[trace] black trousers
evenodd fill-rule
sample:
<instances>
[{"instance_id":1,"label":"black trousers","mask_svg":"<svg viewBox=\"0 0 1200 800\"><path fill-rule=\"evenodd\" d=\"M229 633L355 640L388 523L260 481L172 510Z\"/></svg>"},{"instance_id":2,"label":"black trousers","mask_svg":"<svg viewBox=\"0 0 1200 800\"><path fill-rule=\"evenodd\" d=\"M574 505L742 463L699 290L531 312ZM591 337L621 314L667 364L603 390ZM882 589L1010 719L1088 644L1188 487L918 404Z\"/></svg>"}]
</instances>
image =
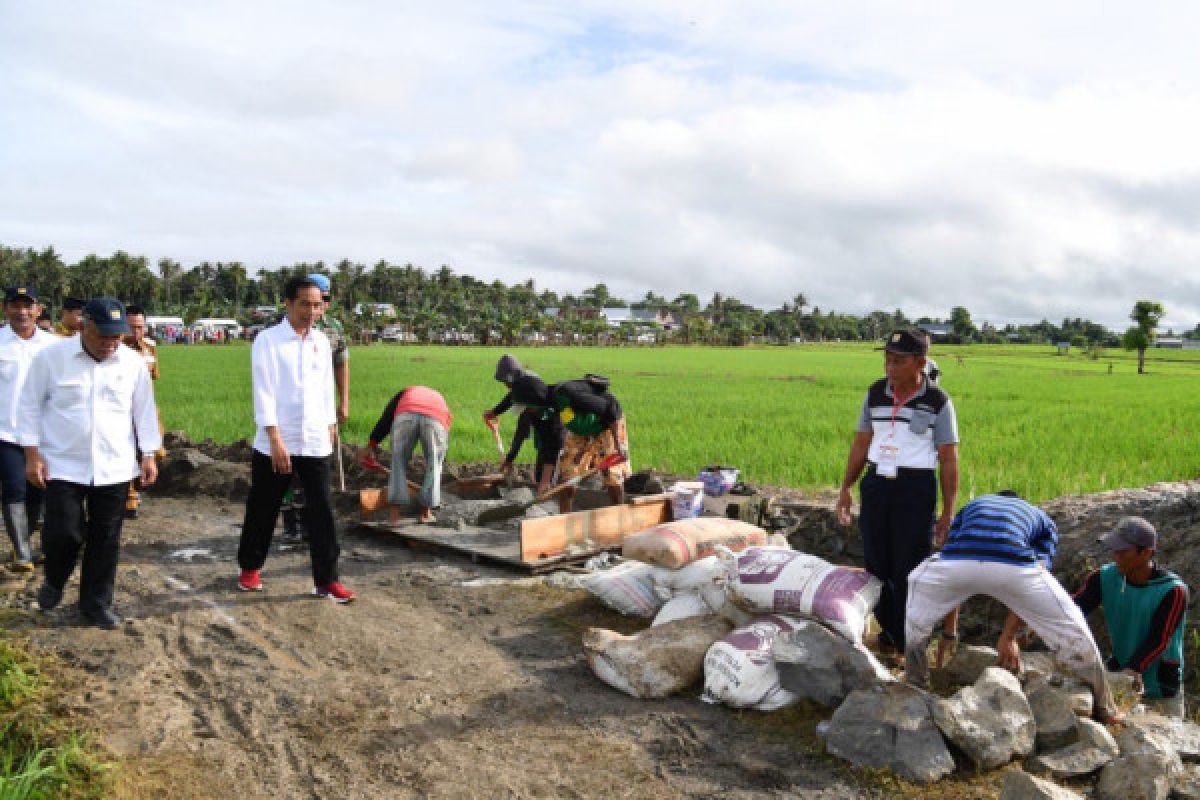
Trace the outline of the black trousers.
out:
<instances>
[{"instance_id":1,"label":"black trousers","mask_svg":"<svg viewBox=\"0 0 1200 800\"><path fill-rule=\"evenodd\" d=\"M45 513L42 536L46 582L61 592L74 569L79 552L83 548L79 606L82 611L93 612L111 608L112 604L125 501L130 482L101 486L92 486L51 479L44 493Z\"/></svg>"},{"instance_id":2,"label":"black trousers","mask_svg":"<svg viewBox=\"0 0 1200 800\"><path fill-rule=\"evenodd\" d=\"M879 477L870 465L860 484L861 502L859 524L863 545L865 569L884 583L881 598L874 612L883 632L880 640L897 646L903 653L908 574L920 563L931 554L934 516L938 496L935 470L902 470L895 479Z\"/></svg>"},{"instance_id":3,"label":"black trousers","mask_svg":"<svg viewBox=\"0 0 1200 800\"><path fill-rule=\"evenodd\" d=\"M40 518L40 513L43 491L26 481L26 462L23 448L13 443L0 441L0 492L3 504L25 503L31 520Z\"/></svg>"},{"instance_id":4,"label":"black trousers","mask_svg":"<svg viewBox=\"0 0 1200 800\"><path fill-rule=\"evenodd\" d=\"M331 499L329 457L291 456L292 472L298 477L304 490L306 501L304 520L308 531L310 555L314 585L322 585L338 580L337 567L340 550L337 540ZM261 569L265 563L284 495L291 484L293 475L275 473L270 457L255 450L253 454L251 483L239 545L238 560L241 569Z\"/></svg>"}]
</instances>

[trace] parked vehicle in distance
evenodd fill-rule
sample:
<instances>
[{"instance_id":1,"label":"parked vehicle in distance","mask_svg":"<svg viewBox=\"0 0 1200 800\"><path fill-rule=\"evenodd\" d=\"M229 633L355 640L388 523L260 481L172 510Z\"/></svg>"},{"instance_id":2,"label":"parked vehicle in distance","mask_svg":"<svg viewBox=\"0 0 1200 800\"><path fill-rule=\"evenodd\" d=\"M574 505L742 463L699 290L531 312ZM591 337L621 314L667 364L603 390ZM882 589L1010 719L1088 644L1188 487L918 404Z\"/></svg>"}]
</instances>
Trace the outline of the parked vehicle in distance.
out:
<instances>
[{"instance_id":1,"label":"parked vehicle in distance","mask_svg":"<svg viewBox=\"0 0 1200 800\"><path fill-rule=\"evenodd\" d=\"M417 338L416 334L406 330L401 326L395 325L385 326L379 336L379 340L384 342L401 343L413 343L417 342Z\"/></svg>"}]
</instances>

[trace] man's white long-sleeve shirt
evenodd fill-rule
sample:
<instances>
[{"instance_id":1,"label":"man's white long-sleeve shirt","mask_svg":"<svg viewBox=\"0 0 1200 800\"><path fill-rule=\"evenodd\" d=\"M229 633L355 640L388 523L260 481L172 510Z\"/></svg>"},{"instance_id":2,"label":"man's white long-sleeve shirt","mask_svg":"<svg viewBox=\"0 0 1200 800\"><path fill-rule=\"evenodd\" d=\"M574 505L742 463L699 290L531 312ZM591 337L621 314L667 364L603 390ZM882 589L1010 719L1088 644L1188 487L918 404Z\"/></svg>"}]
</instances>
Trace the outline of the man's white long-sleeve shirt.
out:
<instances>
[{"instance_id":1,"label":"man's white long-sleeve shirt","mask_svg":"<svg viewBox=\"0 0 1200 800\"><path fill-rule=\"evenodd\" d=\"M17 444L18 403L20 391L25 382L33 357L45 347L59 341L59 337L35 327L34 332L28 339L20 338L9 325L0 330L0 441Z\"/></svg>"},{"instance_id":2,"label":"man's white long-sleeve shirt","mask_svg":"<svg viewBox=\"0 0 1200 800\"><path fill-rule=\"evenodd\" d=\"M302 338L286 319L260 332L252 346L252 385L255 420L257 427L254 449L265 455L271 455L270 443L266 430L269 426L276 426L290 455L320 457L331 455L332 449L330 426L337 422L333 391L332 354L327 336L313 328Z\"/></svg>"},{"instance_id":3,"label":"man's white long-sleeve shirt","mask_svg":"<svg viewBox=\"0 0 1200 800\"><path fill-rule=\"evenodd\" d=\"M130 480L141 473L136 450L151 454L161 446L153 391L147 368L140 355L126 347L119 347L113 355L99 363L83 349L82 336L73 336L48 345L34 357L19 400L18 439L22 447L36 446L47 467L48 479L102 487Z\"/></svg>"}]
</instances>

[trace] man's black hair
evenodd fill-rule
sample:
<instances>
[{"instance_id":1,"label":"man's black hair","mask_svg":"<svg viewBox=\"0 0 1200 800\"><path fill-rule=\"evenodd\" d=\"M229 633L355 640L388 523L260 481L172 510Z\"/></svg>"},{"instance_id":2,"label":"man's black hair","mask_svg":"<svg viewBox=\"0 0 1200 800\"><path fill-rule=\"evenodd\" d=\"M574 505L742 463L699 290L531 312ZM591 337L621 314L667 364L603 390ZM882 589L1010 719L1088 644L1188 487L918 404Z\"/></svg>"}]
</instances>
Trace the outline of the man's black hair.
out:
<instances>
[{"instance_id":1,"label":"man's black hair","mask_svg":"<svg viewBox=\"0 0 1200 800\"><path fill-rule=\"evenodd\" d=\"M312 280L304 276L298 276L289 279L284 286L284 296L286 301L294 301L298 295L299 291L309 288L317 288L320 293L320 287Z\"/></svg>"},{"instance_id":2,"label":"man's black hair","mask_svg":"<svg viewBox=\"0 0 1200 800\"><path fill-rule=\"evenodd\" d=\"M1012 498L1021 499L1021 498L1018 492L1012 489L1006 489L995 493L1000 496Z\"/></svg>"},{"instance_id":3,"label":"man's black hair","mask_svg":"<svg viewBox=\"0 0 1200 800\"><path fill-rule=\"evenodd\" d=\"M146 317L146 312L141 306L135 305L128 305L126 308L126 317L138 315Z\"/></svg>"}]
</instances>

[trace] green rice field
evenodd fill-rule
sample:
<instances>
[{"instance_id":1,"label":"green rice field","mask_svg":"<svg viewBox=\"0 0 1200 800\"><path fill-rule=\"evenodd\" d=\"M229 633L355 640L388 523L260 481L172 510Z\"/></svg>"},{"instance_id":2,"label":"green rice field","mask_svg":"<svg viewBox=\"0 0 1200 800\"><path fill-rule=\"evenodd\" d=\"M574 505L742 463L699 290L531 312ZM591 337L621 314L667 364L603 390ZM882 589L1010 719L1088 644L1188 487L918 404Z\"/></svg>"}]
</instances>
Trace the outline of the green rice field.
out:
<instances>
[{"instance_id":1,"label":"green rice field","mask_svg":"<svg viewBox=\"0 0 1200 800\"><path fill-rule=\"evenodd\" d=\"M1200 477L1200 352L1158 350L1147 353L1147 375L1136 375L1136 354L1112 350L1095 359L1082 354L1061 356L1048 346L946 346L931 352L942 368L942 385L952 396L960 418L961 503L973 495L1011 486L1032 499ZM739 466L747 482L818 489L838 486L866 386L882 375L882 354L862 344L815 344L758 348L518 348L511 351L550 383L594 372L609 376L628 417L633 465L686 474L713 462ZM444 393L455 416L448 459L453 462L497 460L496 448L480 414L503 397L504 387L491 378L501 348L380 345L351 350L351 419L342 432L346 442L362 443L391 395L408 384L425 384ZM163 377L156 388L166 428L223 442L254 436L247 344L160 347ZM509 415L500 424L507 439L514 427ZM529 443L522 459L534 458Z\"/></svg>"}]
</instances>

